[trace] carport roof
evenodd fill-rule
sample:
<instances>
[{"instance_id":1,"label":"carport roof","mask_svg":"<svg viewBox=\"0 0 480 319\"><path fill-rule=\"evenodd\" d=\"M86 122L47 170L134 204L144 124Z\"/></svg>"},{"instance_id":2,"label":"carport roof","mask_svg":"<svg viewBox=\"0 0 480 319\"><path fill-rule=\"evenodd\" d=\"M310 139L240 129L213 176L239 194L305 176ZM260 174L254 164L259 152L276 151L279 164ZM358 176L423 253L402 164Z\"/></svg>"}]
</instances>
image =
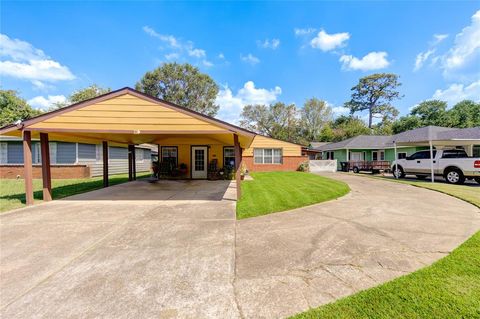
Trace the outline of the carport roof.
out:
<instances>
[{"instance_id":1,"label":"carport roof","mask_svg":"<svg viewBox=\"0 0 480 319\"><path fill-rule=\"evenodd\" d=\"M52 139L70 141L80 141L107 140L115 143L128 144L155 143L160 135L167 138L175 136L182 136L186 138L200 135L230 143L233 134L237 134L243 147L247 147L251 142L256 134L245 129L175 104L145 94L128 87L121 89L32 118L0 128L0 135L20 136L23 130L32 131L32 137L36 137L41 132L49 133Z\"/></svg>"}]
</instances>

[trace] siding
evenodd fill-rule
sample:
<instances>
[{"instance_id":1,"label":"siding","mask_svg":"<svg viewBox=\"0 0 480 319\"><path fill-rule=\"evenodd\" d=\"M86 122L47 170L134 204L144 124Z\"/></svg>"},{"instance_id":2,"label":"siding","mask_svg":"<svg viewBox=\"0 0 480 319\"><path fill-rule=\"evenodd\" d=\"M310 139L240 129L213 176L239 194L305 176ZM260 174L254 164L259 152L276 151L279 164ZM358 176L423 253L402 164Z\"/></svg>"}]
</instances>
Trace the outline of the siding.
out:
<instances>
[{"instance_id":1,"label":"siding","mask_svg":"<svg viewBox=\"0 0 480 319\"><path fill-rule=\"evenodd\" d=\"M225 132L226 129L189 115L172 109L159 102L155 103L135 96L127 93L123 95L90 105L83 108L65 113L32 125L31 128L83 129L102 130L149 130L172 131L212 131Z\"/></svg>"},{"instance_id":2,"label":"siding","mask_svg":"<svg viewBox=\"0 0 480 319\"><path fill-rule=\"evenodd\" d=\"M281 148L284 156L301 156L301 146L299 145L263 136L257 135L254 139L252 143L249 148L248 148L243 151L243 156L253 156L253 148Z\"/></svg>"},{"instance_id":3,"label":"siding","mask_svg":"<svg viewBox=\"0 0 480 319\"><path fill-rule=\"evenodd\" d=\"M128 149L119 147L109 147L109 175L120 174L128 173ZM142 172L146 172L151 170L151 151L144 149L136 148L136 154L140 153L143 154L143 160L136 160L136 169L137 173ZM103 176L103 161L97 162L89 162L90 170L92 177L99 176Z\"/></svg>"}]
</instances>

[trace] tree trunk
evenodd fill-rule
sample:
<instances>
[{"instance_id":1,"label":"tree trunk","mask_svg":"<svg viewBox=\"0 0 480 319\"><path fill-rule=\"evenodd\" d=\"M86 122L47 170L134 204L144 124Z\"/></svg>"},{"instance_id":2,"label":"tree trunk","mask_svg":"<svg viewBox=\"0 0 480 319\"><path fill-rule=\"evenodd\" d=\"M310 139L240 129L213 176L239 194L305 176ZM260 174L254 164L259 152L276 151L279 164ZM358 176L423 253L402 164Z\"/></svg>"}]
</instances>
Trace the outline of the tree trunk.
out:
<instances>
[{"instance_id":1,"label":"tree trunk","mask_svg":"<svg viewBox=\"0 0 480 319\"><path fill-rule=\"evenodd\" d=\"M369 109L369 119L368 126L371 130L372 126L373 117L372 110L372 106L370 106Z\"/></svg>"}]
</instances>

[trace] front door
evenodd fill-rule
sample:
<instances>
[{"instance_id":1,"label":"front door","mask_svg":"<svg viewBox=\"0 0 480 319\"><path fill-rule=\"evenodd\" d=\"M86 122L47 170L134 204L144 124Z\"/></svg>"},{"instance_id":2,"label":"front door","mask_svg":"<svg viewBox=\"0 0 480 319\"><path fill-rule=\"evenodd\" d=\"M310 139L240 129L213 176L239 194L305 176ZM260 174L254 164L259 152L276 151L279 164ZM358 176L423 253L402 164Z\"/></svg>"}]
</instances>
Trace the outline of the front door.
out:
<instances>
[{"instance_id":1,"label":"front door","mask_svg":"<svg viewBox=\"0 0 480 319\"><path fill-rule=\"evenodd\" d=\"M351 152L351 156L350 160L353 161L362 161L363 159L363 153L361 152Z\"/></svg>"},{"instance_id":2,"label":"front door","mask_svg":"<svg viewBox=\"0 0 480 319\"><path fill-rule=\"evenodd\" d=\"M192 169L192 179L206 179L207 177L207 162L208 164L207 147L205 146L193 146L192 149L191 165Z\"/></svg>"}]
</instances>

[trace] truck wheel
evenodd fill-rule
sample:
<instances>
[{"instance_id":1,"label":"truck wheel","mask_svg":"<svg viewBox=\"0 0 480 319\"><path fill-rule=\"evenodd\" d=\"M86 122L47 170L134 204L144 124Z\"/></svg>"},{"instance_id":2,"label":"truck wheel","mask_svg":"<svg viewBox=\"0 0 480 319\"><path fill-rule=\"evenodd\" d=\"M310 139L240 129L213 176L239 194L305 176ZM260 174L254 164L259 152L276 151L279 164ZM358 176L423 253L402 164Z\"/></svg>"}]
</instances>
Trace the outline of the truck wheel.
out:
<instances>
[{"instance_id":1,"label":"truck wheel","mask_svg":"<svg viewBox=\"0 0 480 319\"><path fill-rule=\"evenodd\" d=\"M463 184L465 181L465 177L460 169L455 168L451 168L446 171L444 175L445 180L450 184Z\"/></svg>"},{"instance_id":2,"label":"truck wheel","mask_svg":"<svg viewBox=\"0 0 480 319\"><path fill-rule=\"evenodd\" d=\"M358 173L360 172L358 167L354 166L356 167L353 167L353 172L357 174Z\"/></svg>"},{"instance_id":3,"label":"truck wheel","mask_svg":"<svg viewBox=\"0 0 480 319\"><path fill-rule=\"evenodd\" d=\"M480 184L480 177L475 177L474 180L478 183Z\"/></svg>"},{"instance_id":4,"label":"truck wheel","mask_svg":"<svg viewBox=\"0 0 480 319\"><path fill-rule=\"evenodd\" d=\"M427 176L425 175L416 175L416 178L420 180L423 180L427 178Z\"/></svg>"},{"instance_id":5,"label":"truck wheel","mask_svg":"<svg viewBox=\"0 0 480 319\"><path fill-rule=\"evenodd\" d=\"M405 177L405 173L402 167L400 166L395 167L394 165L392 172L393 176L396 178L403 178Z\"/></svg>"}]
</instances>

